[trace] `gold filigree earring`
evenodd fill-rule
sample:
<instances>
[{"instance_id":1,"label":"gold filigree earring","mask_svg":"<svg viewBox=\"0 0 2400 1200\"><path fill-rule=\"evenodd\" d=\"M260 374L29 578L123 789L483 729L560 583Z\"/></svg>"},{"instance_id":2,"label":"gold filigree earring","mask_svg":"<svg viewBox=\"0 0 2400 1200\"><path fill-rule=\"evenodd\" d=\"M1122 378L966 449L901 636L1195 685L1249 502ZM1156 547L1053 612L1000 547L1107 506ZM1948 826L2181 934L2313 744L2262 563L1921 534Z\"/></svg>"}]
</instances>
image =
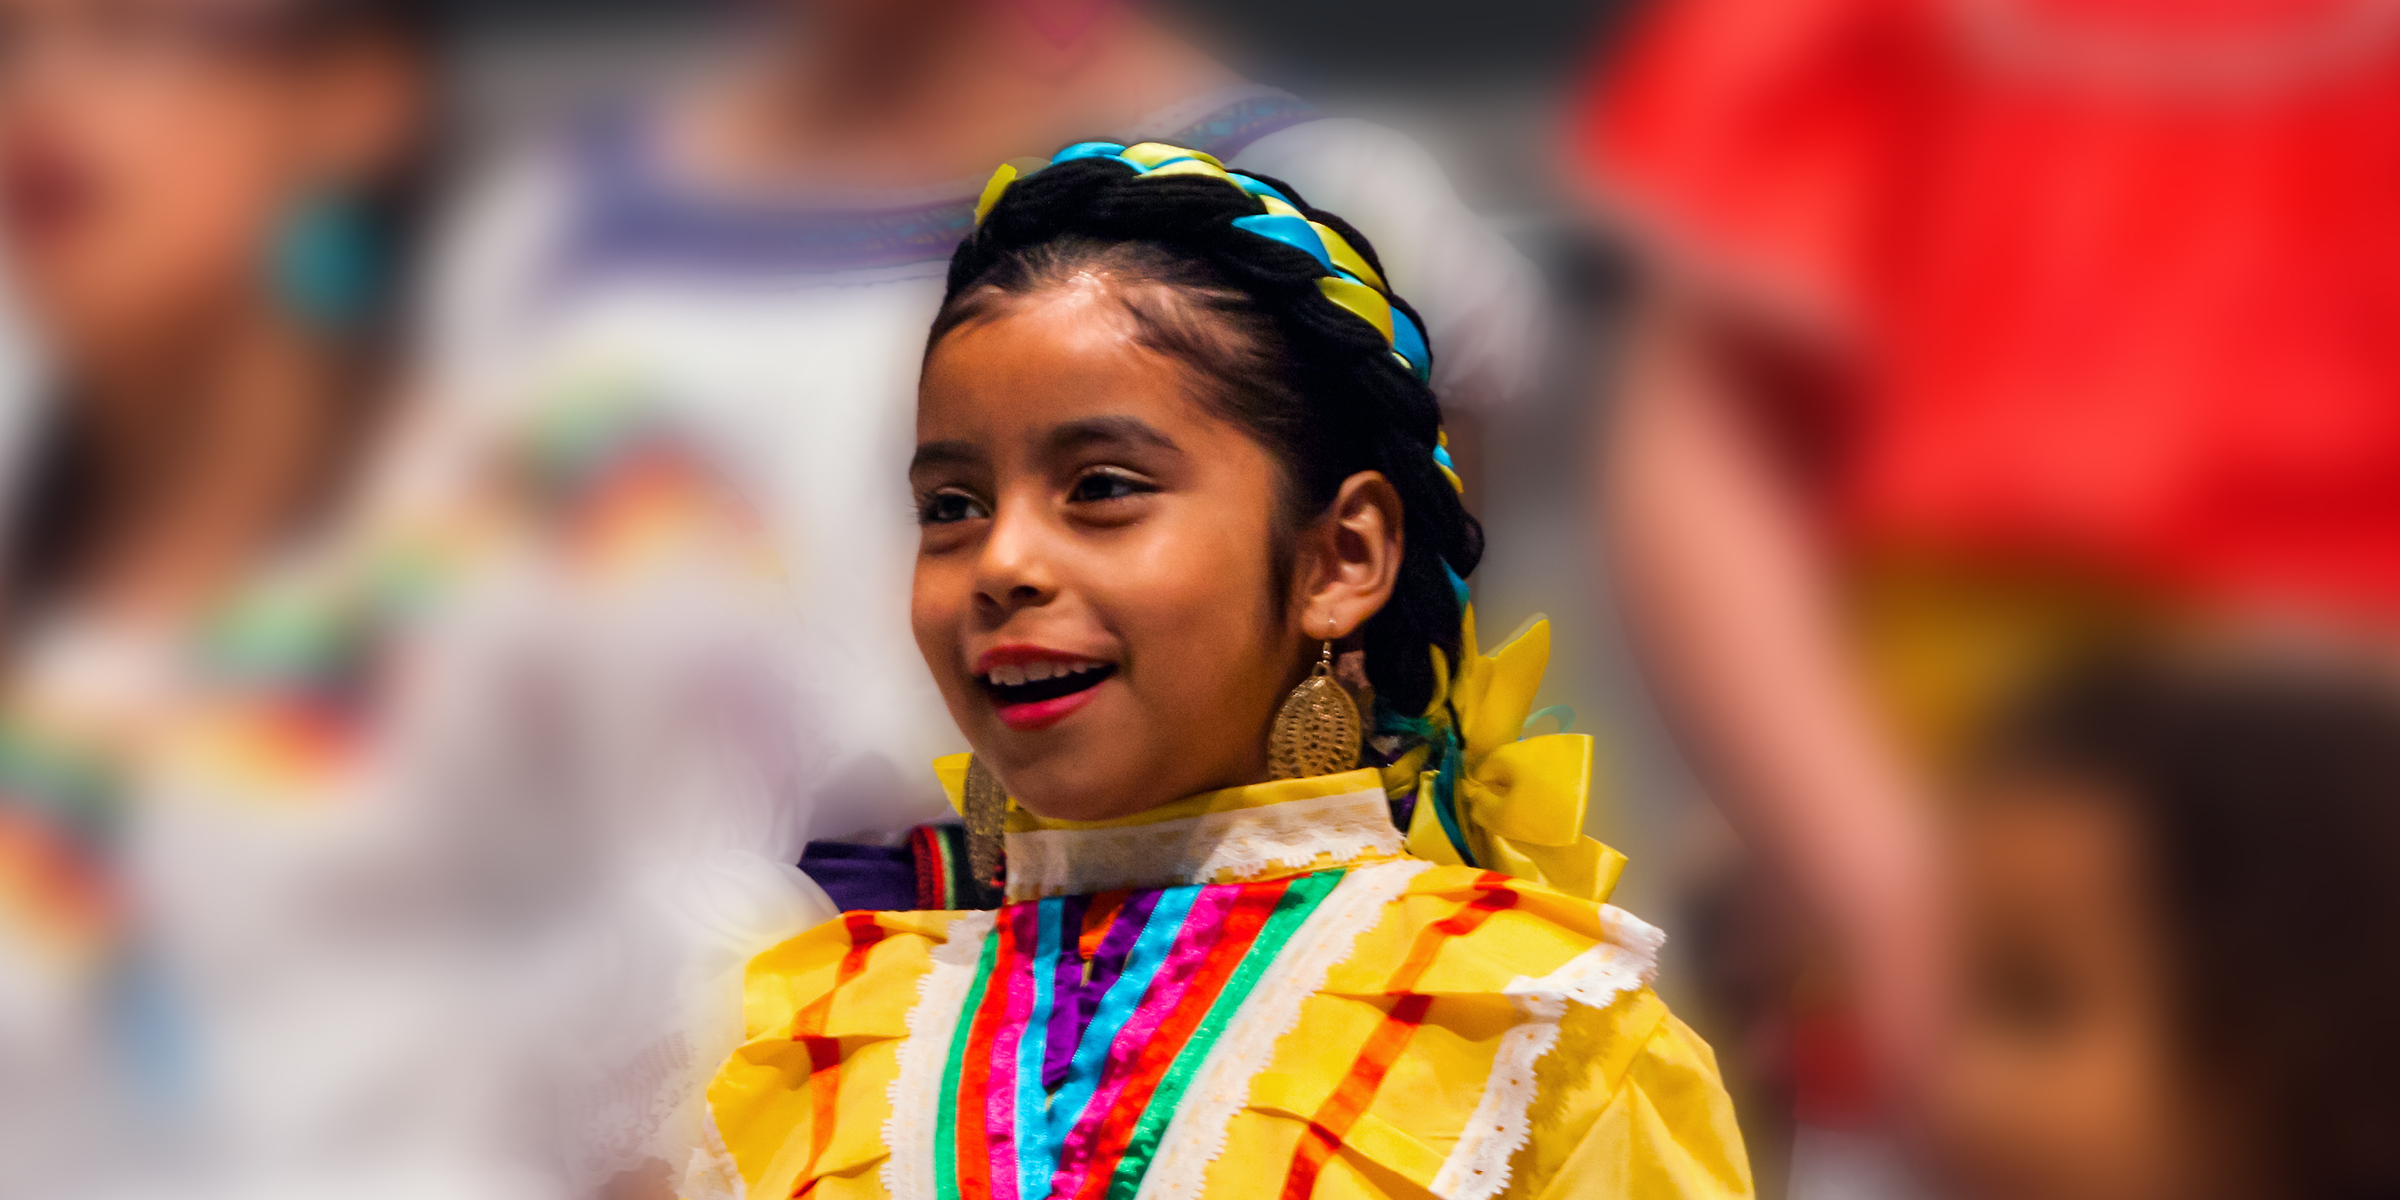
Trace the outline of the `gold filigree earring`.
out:
<instances>
[{"instance_id":1,"label":"gold filigree earring","mask_svg":"<svg viewBox=\"0 0 2400 1200\"><path fill-rule=\"evenodd\" d=\"M976 756L970 758L964 789L963 815L968 837L969 870L977 884L997 889L1003 886L1002 874L1005 868L1005 817L1008 795L996 775Z\"/></svg>"},{"instance_id":2,"label":"gold filigree earring","mask_svg":"<svg viewBox=\"0 0 2400 1200\"><path fill-rule=\"evenodd\" d=\"M1333 675L1332 642L1326 641L1319 663L1287 698L1278 711L1270 733L1270 767L1274 779L1305 778L1353 770L1359 761L1361 725L1357 704Z\"/></svg>"}]
</instances>

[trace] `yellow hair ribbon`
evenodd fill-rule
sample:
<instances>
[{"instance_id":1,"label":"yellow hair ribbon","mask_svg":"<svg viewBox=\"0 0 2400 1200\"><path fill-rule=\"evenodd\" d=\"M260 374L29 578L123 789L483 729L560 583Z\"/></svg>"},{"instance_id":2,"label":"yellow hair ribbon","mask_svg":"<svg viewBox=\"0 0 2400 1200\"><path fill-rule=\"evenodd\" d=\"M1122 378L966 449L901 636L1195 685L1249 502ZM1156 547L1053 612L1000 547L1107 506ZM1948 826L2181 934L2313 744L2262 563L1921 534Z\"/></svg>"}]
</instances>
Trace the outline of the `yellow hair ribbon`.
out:
<instances>
[{"instance_id":1,"label":"yellow hair ribbon","mask_svg":"<svg viewBox=\"0 0 2400 1200\"><path fill-rule=\"evenodd\" d=\"M1118 156L1137 164L1147 172L1161 170L1163 164L1173 165L1172 159L1194 159L1216 168L1221 174L1224 170L1223 162L1205 152L1157 142L1145 142L1132 145L1120 152Z\"/></svg>"},{"instance_id":2,"label":"yellow hair ribbon","mask_svg":"<svg viewBox=\"0 0 2400 1200\"><path fill-rule=\"evenodd\" d=\"M1233 182L1230 173L1218 166L1195 159L1187 159L1168 163L1147 171L1139 178L1148 179L1182 176L1203 176Z\"/></svg>"},{"instance_id":3,"label":"yellow hair ribbon","mask_svg":"<svg viewBox=\"0 0 2400 1200\"><path fill-rule=\"evenodd\" d=\"M1332 276L1324 276L1316 281L1320 291L1328 300L1367 321L1382 333L1388 343L1393 337L1392 313L1389 303L1380 292L1363 284Z\"/></svg>"},{"instance_id":4,"label":"yellow hair ribbon","mask_svg":"<svg viewBox=\"0 0 2400 1200\"><path fill-rule=\"evenodd\" d=\"M1004 162L995 171L982 191L975 210L975 219L977 226L981 224L1012 182L1020 176L1016 167Z\"/></svg>"},{"instance_id":5,"label":"yellow hair ribbon","mask_svg":"<svg viewBox=\"0 0 2400 1200\"><path fill-rule=\"evenodd\" d=\"M1390 290L1381 276L1338 232L1320 223L1311 221L1311 226L1317 233L1336 266L1389 296Z\"/></svg>"}]
</instances>

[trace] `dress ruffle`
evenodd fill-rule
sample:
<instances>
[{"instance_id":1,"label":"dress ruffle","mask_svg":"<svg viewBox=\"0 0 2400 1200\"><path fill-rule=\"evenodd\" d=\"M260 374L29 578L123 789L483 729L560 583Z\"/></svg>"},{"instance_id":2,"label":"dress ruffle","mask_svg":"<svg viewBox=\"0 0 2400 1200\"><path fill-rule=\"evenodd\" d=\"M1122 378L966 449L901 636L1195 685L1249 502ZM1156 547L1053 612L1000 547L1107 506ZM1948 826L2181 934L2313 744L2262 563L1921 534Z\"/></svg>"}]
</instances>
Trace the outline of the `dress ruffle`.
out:
<instances>
[{"instance_id":1,"label":"dress ruffle","mask_svg":"<svg viewBox=\"0 0 2400 1200\"><path fill-rule=\"evenodd\" d=\"M1139 1189L1143 1198L1275 1195L1289 1185L1313 1129L1335 1123L1345 1132L1317 1161L1307 1194L1352 1197L1748 1197L1747 1161L1708 1048L1669 1013L1648 986L1662 936L1625 912L1492 872L1389 860L1353 870L1267 974L1194 1082ZM703 1152L686 1182L742 1179L746 1194L967 1197L938 1185L947 1175L925 1094L953 1036L993 919L991 913L848 914L755 959L747 985L746 1042L708 1091L723 1152ZM1341 1101L1362 1071L1382 1081L1350 1112ZM1414 999L1408 1037L1386 1038Z\"/></svg>"}]
</instances>

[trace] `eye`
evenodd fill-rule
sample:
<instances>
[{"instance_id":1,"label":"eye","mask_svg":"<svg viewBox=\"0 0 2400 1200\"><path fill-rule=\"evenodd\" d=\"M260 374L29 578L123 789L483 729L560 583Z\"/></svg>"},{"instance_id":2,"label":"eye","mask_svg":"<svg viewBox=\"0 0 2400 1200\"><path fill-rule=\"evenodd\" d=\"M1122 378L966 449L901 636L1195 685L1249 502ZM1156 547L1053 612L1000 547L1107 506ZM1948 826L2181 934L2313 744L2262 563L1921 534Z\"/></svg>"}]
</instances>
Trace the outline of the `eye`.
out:
<instances>
[{"instance_id":1,"label":"eye","mask_svg":"<svg viewBox=\"0 0 2400 1200\"><path fill-rule=\"evenodd\" d=\"M1974 998L1986 1016L2015 1036L2028 1041L2055 1041L2069 1034L2083 1017L2084 1002L2071 969L2020 948L1989 952L1974 974Z\"/></svg>"},{"instance_id":2,"label":"eye","mask_svg":"<svg viewBox=\"0 0 2400 1200\"><path fill-rule=\"evenodd\" d=\"M1090 471L1078 478L1069 490L1068 499L1070 503L1102 502L1155 492L1157 488L1148 482L1121 470L1103 468Z\"/></svg>"},{"instance_id":3,"label":"eye","mask_svg":"<svg viewBox=\"0 0 2400 1200\"><path fill-rule=\"evenodd\" d=\"M921 498L919 502L918 519L921 525L952 524L974 519L988 518L990 514L983 502L968 492L954 488L943 488Z\"/></svg>"}]
</instances>

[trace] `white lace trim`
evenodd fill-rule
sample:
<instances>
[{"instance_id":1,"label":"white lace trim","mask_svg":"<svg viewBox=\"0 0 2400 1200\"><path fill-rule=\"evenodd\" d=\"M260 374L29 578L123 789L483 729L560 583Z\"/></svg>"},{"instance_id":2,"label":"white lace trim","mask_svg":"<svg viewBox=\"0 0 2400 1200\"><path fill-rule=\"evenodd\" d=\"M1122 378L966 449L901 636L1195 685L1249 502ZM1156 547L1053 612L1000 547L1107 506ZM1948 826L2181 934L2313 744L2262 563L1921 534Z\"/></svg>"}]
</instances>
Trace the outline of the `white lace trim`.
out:
<instances>
[{"instance_id":1,"label":"white lace trim","mask_svg":"<svg viewBox=\"0 0 2400 1200\"><path fill-rule=\"evenodd\" d=\"M563 1100L562 1124L570 1140L569 1174L580 1186L593 1187L641 1164L667 1138L663 1136L683 1097L691 1090L694 1060L685 1034L679 1031L662 1036L600 1080L572 1089Z\"/></svg>"},{"instance_id":2,"label":"white lace trim","mask_svg":"<svg viewBox=\"0 0 2400 1200\"><path fill-rule=\"evenodd\" d=\"M943 943L931 951L932 966L919 980L916 1003L907 1016L907 1036L899 1051L897 1074L887 1090L891 1111L881 1131L889 1154L879 1171L886 1193L897 1200L935 1196L935 1103L965 1002L975 976L986 939L997 919L994 911L967 912L949 925Z\"/></svg>"},{"instance_id":3,"label":"white lace trim","mask_svg":"<svg viewBox=\"0 0 2400 1200\"><path fill-rule=\"evenodd\" d=\"M713 1114L703 1114L702 1128L705 1144L692 1149L678 1195L684 1200L746 1200L746 1186L714 1120Z\"/></svg>"},{"instance_id":4,"label":"white lace trim","mask_svg":"<svg viewBox=\"0 0 2400 1200\"><path fill-rule=\"evenodd\" d=\"M1357 939L1383 919L1384 911L1430 863L1408 860L1358 868L1343 879L1278 955L1205 1059L1161 1139L1160 1148L1137 1193L1136 1200L1193 1200L1201 1194L1208 1167L1223 1153L1232 1120L1247 1103L1253 1079L1270 1064L1278 1042L1298 1025L1304 1001L1322 990L1331 968L1349 957Z\"/></svg>"},{"instance_id":5,"label":"white lace trim","mask_svg":"<svg viewBox=\"0 0 2400 1200\"><path fill-rule=\"evenodd\" d=\"M1083 830L1045 830L1006 834L1008 873L1007 900L1012 903L1054 895L1085 894L1123 888L1160 887L1217 882L1259 874L1277 867L1306 868L1329 854L1336 862L1372 853L1399 855L1404 844L1380 787L1355 792L1143 825Z\"/></svg>"},{"instance_id":6,"label":"white lace trim","mask_svg":"<svg viewBox=\"0 0 2400 1200\"><path fill-rule=\"evenodd\" d=\"M1492 1200L1507 1186L1513 1157L1530 1139L1530 1110L1537 1093L1536 1064L1555 1047L1570 1003L1600 1009L1652 981L1665 934L1613 905L1602 907L1603 941L1542 978L1520 976L1504 988L1520 1018L1503 1037L1488 1082L1476 1108L1430 1187L1442 1200Z\"/></svg>"}]
</instances>

